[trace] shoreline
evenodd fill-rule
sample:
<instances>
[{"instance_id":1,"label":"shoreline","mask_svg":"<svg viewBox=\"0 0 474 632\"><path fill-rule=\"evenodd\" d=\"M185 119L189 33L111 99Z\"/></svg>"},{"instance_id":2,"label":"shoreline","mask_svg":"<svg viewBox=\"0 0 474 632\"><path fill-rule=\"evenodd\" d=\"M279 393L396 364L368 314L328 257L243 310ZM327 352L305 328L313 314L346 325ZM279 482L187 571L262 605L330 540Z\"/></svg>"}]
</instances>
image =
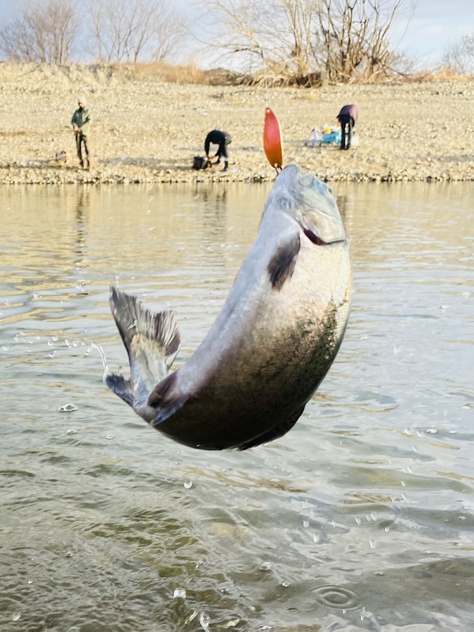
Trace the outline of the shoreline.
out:
<instances>
[{"instance_id":1,"label":"shoreline","mask_svg":"<svg viewBox=\"0 0 474 632\"><path fill-rule=\"evenodd\" d=\"M232 182L266 182L274 179L275 171L267 164L262 145L264 110L269 104L279 119L284 141L284 164L295 162L305 171L311 171L325 182L435 182L474 181L473 120L474 82L449 80L432 82L329 86L321 88L272 88L165 83L152 76L131 77L100 66L54 66L0 62L0 107L3 113L0 123L0 184L110 184ZM341 106L353 101L359 105L360 117L355 129L360 144L344 152L335 144L312 148L303 145L312 130L336 124L335 118ZM231 133L229 172L221 173L218 166L201 172L192 169L193 156L202 155L205 135L214 127ZM85 95L93 118L90 139L92 166L91 171L79 170L70 121L79 95ZM66 164L57 163L53 157L63 149L69 154Z\"/></svg>"}]
</instances>

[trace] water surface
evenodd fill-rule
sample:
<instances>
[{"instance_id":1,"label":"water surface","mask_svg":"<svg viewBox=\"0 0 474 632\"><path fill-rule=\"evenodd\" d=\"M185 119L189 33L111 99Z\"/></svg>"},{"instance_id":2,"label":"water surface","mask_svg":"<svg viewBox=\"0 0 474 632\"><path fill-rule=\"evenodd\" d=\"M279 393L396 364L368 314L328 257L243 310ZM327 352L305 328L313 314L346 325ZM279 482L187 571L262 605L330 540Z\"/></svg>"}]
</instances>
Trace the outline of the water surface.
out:
<instances>
[{"instance_id":1,"label":"water surface","mask_svg":"<svg viewBox=\"0 0 474 632\"><path fill-rule=\"evenodd\" d=\"M185 361L203 338L220 308L257 229L269 185L226 185L126 187L0 187L0 626L2 631L137 632L257 631L296 632L372 630L405 632L464 631L474 629L473 387L473 183L456 185L405 184L398 186L335 186L351 245L355 285L350 324L336 362L294 429L282 439L247 452L199 452L176 444L150 428L102 384L101 348L111 369L127 366L126 354L107 306L110 283L137 294L152 308L174 308L184 340L176 363Z\"/></svg>"}]
</instances>

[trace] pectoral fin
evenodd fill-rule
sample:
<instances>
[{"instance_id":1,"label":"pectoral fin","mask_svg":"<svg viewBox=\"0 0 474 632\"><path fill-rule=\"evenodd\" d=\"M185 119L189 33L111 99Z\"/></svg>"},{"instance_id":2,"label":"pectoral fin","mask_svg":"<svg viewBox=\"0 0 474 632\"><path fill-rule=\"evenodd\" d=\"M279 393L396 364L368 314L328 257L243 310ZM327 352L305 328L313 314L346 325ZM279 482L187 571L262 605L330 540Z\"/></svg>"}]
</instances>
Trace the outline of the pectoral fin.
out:
<instances>
[{"instance_id":1,"label":"pectoral fin","mask_svg":"<svg viewBox=\"0 0 474 632\"><path fill-rule=\"evenodd\" d=\"M184 405L189 398L189 395L180 391L177 385L177 377L178 371L169 375L154 388L150 394L147 402L148 406L157 410L157 413L154 419L153 425L157 425L165 421Z\"/></svg>"}]
</instances>

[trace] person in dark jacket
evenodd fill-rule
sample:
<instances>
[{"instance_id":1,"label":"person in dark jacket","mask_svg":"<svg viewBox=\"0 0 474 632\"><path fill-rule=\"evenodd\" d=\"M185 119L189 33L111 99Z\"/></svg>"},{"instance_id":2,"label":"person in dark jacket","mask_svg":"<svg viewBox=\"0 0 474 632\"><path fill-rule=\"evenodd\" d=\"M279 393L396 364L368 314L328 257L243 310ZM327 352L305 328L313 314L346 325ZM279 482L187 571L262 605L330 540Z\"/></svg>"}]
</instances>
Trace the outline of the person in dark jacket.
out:
<instances>
[{"instance_id":1,"label":"person in dark jacket","mask_svg":"<svg viewBox=\"0 0 474 632\"><path fill-rule=\"evenodd\" d=\"M343 105L337 117L337 118L341 126L341 141L340 150L347 150L351 147L352 131L358 119L358 107L354 104Z\"/></svg>"},{"instance_id":2,"label":"person in dark jacket","mask_svg":"<svg viewBox=\"0 0 474 632\"><path fill-rule=\"evenodd\" d=\"M91 121L91 115L90 111L86 106L85 99L79 97L78 102L78 108L73 114L71 122L75 135L77 155L80 163L80 167L84 168L84 161L82 153L82 146L84 149L86 160L86 168L90 170L90 159L88 142L88 138Z\"/></svg>"},{"instance_id":3,"label":"person in dark jacket","mask_svg":"<svg viewBox=\"0 0 474 632\"><path fill-rule=\"evenodd\" d=\"M210 160L209 155L210 145L213 144L218 145L218 149L215 155L218 159L215 164L219 164L222 158L224 161L224 166L223 171L227 171L229 160L227 147L232 141L231 136L226 132L218 130L213 130L207 134L205 141L204 148L207 159Z\"/></svg>"}]
</instances>

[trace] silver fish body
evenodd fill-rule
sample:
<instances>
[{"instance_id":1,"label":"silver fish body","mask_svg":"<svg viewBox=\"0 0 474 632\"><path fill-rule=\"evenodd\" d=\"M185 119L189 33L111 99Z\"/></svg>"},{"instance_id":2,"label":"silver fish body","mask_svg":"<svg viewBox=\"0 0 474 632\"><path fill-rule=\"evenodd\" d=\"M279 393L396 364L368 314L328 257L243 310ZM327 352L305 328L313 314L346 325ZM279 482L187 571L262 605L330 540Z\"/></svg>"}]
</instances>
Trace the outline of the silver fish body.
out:
<instances>
[{"instance_id":1,"label":"silver fish body","mask_svg":"<svg viewBox=\"0 0 474 632\"><path fill-rule=\"evenodd\" d=\"M153 314L134 298L113 288L111 296L111 309L128 352L131 370L130 380L116 375L108 375L105 382L142 417L157 429L178 442L200 449L249 448L282 436L294 425L331 366L342 341L350 311L351 269L348 243L335 199L330 189L311 174L303 175L296 165L289 165L278 176L266 202L257 236L242 265L220 314L196 352L176 371L167 373L179 346L179 333L171 312Z\"/></svg>"}]
</instances>

